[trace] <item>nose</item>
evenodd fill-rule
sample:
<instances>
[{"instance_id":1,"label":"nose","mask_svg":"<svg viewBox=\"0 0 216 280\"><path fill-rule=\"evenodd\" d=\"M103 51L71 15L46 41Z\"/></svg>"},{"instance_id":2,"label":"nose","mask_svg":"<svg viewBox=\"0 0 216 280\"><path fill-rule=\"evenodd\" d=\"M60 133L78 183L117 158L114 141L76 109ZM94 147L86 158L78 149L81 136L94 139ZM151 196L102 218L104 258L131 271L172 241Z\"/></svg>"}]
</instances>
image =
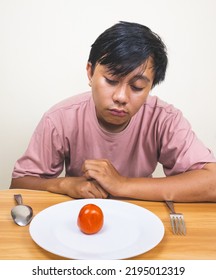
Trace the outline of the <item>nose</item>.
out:
<instances>
[{"instance_id":1,"label":"nose","mask_svg":"<svg viewBox=\"0 0 216 280\"><path fill-rule=\"evenodd\" d=\"M120 86L116 88L114 93L113 94L113 101L116 103L120 103L118 104L124 105L128 103L128 94L126 89L125 86Z\"/></svg>"}]
</instances>

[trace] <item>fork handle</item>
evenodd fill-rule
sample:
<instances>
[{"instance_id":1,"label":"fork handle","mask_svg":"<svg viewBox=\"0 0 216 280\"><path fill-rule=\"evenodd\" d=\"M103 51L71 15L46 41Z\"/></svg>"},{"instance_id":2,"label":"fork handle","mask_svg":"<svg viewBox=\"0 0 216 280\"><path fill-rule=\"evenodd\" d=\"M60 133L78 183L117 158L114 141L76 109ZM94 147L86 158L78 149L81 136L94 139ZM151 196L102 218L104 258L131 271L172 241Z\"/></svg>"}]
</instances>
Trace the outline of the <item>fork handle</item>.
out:
<instances>
[{"instance_id":1,"label":"fork handle","mask_svg":"<svg viewBox=\"0 0 216 280\"><path fill-rule=\"evenodd\" d=\"M166 204L173 214L175 214L174 206L172 201L165 201Z\"/></svg>"}]
</instances>

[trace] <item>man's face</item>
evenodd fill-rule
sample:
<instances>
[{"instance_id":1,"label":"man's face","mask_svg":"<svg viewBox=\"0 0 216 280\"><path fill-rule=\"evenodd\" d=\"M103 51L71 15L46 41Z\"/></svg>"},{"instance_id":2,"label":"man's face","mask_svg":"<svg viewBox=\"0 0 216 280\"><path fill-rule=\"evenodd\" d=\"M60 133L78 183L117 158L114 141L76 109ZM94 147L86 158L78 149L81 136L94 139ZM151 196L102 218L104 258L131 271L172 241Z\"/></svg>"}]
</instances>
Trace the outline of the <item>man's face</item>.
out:
<instances>
[{"instance_id":1,"label":"man's face","mask_svg":"<svg viewBox=\"0 0 216 280\"><path fill-rule=\"evenodd\" d=\"M120 78L111 74L106 66L99 64L97 64L92 75L91 63L88 63L87 68L87 72L90 86L92 87L92 94L96 109L97 118L101 127L110 132L120 132L127 126L131 119L145 102L152 87L154 75L152 60L150 57L146 63L138 67L133 71L124 77Z\"/></svg>"}]
</instances>

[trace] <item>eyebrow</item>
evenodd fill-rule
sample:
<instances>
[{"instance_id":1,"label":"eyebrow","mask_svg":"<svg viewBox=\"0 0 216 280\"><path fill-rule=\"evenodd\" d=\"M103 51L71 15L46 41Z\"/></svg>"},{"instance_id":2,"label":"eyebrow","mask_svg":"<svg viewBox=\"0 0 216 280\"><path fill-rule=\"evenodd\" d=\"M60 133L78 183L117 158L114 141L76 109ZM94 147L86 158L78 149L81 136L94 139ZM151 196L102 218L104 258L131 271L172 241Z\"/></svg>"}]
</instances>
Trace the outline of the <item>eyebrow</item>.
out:
<instances>
[{"instance_id":1,"label":"eyebrow","mask_svg":"<svg viewBox=\"0 0 216 280\"><path fill-rule=\"evenodd\" d=\"M137 74L139 75L135 75L132 79L131 77L130 83L131 81L132 83L137 81L138 80L143 80L148 83L150 82L150 79L144 75L140 74Z\"/></svg>"}]
</instances>

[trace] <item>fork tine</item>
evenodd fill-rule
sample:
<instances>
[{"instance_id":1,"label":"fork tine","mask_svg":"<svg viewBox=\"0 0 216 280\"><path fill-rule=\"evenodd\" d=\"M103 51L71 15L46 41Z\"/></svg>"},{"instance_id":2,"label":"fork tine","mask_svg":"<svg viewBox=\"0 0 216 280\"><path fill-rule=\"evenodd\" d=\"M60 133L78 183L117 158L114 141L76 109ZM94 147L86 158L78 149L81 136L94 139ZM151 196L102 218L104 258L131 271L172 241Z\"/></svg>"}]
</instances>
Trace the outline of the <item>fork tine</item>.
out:
<instances>
[{"instance_id":1,"label":"fork tine","mask_svg":"<svg viewBox=\"0 0 216 280\"><path fill-rule=\"evenodd\" d=\"M174 201L165 201L166 204L171 211L170 215L170 219L173 233L175 234L186 235L186 228L184 220L184 217L182 213L176 213L174 209L173 202Z\"/></svg>"},{"instance_id":2,"label":"fork tine","mask_svg":"<svg viewBox=\"0 0 216 280\"><path fill-rule=\"evenodd\" d=\"M182 232L182 226L181 221L182 219L180 215L176 216L176 222L177 230L177 234L180 234L181 236Z\"/></svg>"},{"instance_id":3,"label":"fork tine","mask_svg":"<svg viewBox=\"0 0 216 280\"><path fill-rule=\"evenodd\" d=\"M177 234L177 230L175 217L171 214L170 213L170 218L172 230L174 234Z\"/></svg>"},{"instance_id":4,"label":"fork tine","mask_svg":"<svg viewBox=\"0 0 216 280\"><path fill-rule=\"evenodd\" d=\"M182 213L176 213L174 208L173 201L169 200L165 200L165 202L168 207L171 211L170 215L170 219L173 233L176 234L186 235L186 228L184 220L184 217Z\"/></svg>"},{"instance_id":5,"label":"fork tine","mask_svg":"<svg viewBox=\"0 0 216 280\"><path fill-rule=\"evenodd\" d=\"M178 234L182 235L186 235L186 228L183 215L181 214L170 214L170 217L172 229L173 233L177 235Z\"/></svg>"},{"instance_id":6,"label":"fork tine","mask_svg":"<svg viewBox=\"0 0 216 280\"><path fill-rule=\"evenodd\" d=\"M186 228L184 220L183 215L179 218L181 227L181 233L184 235L186 235Z\"/></svg>"}]
</instances>

